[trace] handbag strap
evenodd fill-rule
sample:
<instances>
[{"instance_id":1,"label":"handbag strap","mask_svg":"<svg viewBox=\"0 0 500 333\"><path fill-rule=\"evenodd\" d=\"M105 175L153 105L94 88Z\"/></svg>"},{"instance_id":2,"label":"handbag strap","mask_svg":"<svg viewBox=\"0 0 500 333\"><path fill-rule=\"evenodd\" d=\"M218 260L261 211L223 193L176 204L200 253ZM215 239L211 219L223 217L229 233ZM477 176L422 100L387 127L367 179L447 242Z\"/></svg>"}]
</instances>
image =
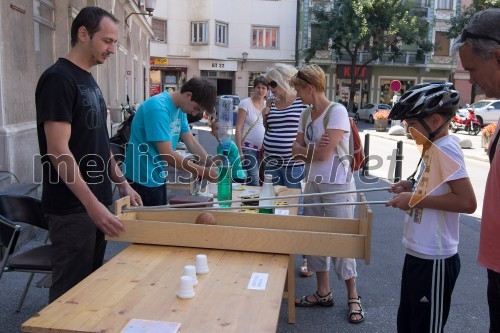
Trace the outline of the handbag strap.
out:
<instances>
[{"instance_id":1,"label":"handbag strap","mask_svg":"<svg viewBox=\"0 0 500 333\"><path fill-rule=\"evenodd\" d=\"M242 139L242 143L245 142L246 139L250 132L258 121L259 121L260 117L262 113L262 110L258 115L256 119L250 126L247 130L245 134Z\"/></svg>"}]
</instances>

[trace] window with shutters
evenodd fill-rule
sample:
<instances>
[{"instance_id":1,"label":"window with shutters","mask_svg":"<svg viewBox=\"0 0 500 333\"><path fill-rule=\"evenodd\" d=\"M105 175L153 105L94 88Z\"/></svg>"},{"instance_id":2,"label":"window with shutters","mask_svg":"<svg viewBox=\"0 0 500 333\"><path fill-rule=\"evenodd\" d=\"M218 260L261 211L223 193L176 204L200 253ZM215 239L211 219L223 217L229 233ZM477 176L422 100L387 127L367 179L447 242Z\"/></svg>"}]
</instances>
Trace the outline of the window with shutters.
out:
<instances>
[{"instance_id":1,"label":"window with shutters","mask_svg":"<svg viewBox=\"0 0 500 333\"><path fill-rule=\"evenodd\" d=\"M216 22L216 26L215 31L216 35L215 36L215 44L220 45L227 46L228 44L228 24L226 23L220 22Z\"/></svg>"},{"instance_id":2,"label":"window with shutters","mask_svg":"<svg viewBox=\"0 0 500 333\"><path fill-rule=\"evenodd\" d=\"M161 42L167 42L167 21L165 20L160 19L156 18L152 18L152 26L154 33L155 40Z\"/></svg>"}]
</instances>

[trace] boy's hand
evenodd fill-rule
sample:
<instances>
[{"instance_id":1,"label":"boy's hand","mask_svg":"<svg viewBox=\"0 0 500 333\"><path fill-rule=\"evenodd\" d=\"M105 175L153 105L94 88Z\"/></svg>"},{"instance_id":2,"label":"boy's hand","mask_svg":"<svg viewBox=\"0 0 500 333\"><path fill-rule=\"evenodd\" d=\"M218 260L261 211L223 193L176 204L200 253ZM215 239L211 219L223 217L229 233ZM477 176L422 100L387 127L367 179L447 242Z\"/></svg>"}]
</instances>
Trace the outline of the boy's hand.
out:
<instances>
[{"instance_id":1,"label":"boy's hand","mask_svg":"<svg viewBox=\"0 0 500 333\"><path fill-rule=\"evenodd\" d=\"M409 207L409 202L412 196L412 192L404 192L397 195L390 200L384 205L388 207L390 206L394 208L398 208L404 211L407 211L411 209L410 205Z\"/></svg>"},{"instance_id":2,"label":"boy's hand","mask_svg":"<svg viewBox=\"0 0 500 333\"><path fill-rule=\"evenodd\" d=\"M217 183L217 178L218 172L216 167L208 167L206 168L205 169L204 178L211 182L216 183Z\"/></svg>"},{"instance_id":3,"label":"boy's hand","mask_svg":"<svg viewBox=\"0 0 500 333\"><path fill-rule=\"evenodd\" d=\"M393 185L392 185L390 189L388 191L391 193L400 194L398 193L407 192L411 192L413 188L413 184L411 181L407 180L403 180Z\"/></svg>"}]
</instances>

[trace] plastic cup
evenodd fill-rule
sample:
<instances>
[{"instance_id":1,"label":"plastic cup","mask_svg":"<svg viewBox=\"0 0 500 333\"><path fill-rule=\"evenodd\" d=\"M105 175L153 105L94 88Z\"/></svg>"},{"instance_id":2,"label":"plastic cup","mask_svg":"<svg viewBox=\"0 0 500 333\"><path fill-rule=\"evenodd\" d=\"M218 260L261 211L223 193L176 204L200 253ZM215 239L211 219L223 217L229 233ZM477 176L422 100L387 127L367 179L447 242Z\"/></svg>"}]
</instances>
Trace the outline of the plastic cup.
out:
<instances>
[{"instance_id":1,"label":"plastic cup","mask_svg":"<svg viewBox=\"0 0 500 333\"><path fill-rule=\"evenodd\" d=\"M193 281L191 276L182 276L180 279L180 284L177 293L177 297L182 298L191 298L195 296L195 292L193 286Z\"/></svg>"},{"instance_id":2,"label":"plastic cup","mask_svg":"<svg viewBox=\"0 0 500 333\"><path fill-rule=\"evenodd\" d=\"M198 284L198 280L196 274L196 267L193 265L187 265L185 266L184 267L184 276L189 276L191 277L193 282L193 286L199 285Z\"/></svg>"},{"instance_id":3,"label":"plastic cup","mask_svg":"<svg viewBox=\"0 0 500 333\"><path fill-rule=\"evenodd\" d=\"M199 274L205 274L209 272L209 269L207 260L207 256L204 254L198 254L196 257L196 273Z\"/></svg>"},{"instance_id":4,"label":"plastic cup","mask_svg":"<svg viewBox=\"0 0 500 333\"><path fill-rule=\"evenodd\" d=\"M214 183L208 182L208 192L212 194L213 194L214 197L217 197L218 191L218 187L217 183Z\"/></svg>"}]
</instances>

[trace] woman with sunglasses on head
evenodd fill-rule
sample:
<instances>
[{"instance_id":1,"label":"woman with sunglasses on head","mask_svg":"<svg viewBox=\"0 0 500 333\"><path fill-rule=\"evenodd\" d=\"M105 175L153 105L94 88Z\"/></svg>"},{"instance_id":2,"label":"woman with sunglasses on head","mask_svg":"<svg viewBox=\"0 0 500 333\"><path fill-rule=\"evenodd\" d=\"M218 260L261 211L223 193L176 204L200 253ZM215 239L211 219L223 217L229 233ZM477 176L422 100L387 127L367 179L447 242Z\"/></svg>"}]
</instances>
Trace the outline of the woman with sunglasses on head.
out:
<instances>
[{"instance_id":1,"label":"woman with sunglasses on head","mask_svg":"<svg viewBox=\"0 0 500 333\"><path fill-rule=\"evenodd\" d=\"M344 164L339 158L338 146L349 147L350 124L347 111L343 105L329 101L325 94L326 78L323 70L318 65L308 65L298 71L291 81L299 96L305 104L311 104L310 109L303 112L299 126L297 136L292 148L293 155L304 160L308 165L307 182L303 193L319 193L352 190L356 188L348 163ZM317 286L316 292L311 295L301 297L295 301L296 306L309 307L317 305L322 306L333 306L334 302L329 283L330 257L307 256L310 268L316 272ZM364 321L364 314L359 296L356 289L356 263L354 259L342 258L331 258L338 278L346 282L349 312L348 319L350 323L359 323ZM354 218L354 205L349 205L333 206L304 207L304 215L346 218ZM304 204L339 202L353 202L356 198L355 194L337 194L308 197L304 198Z\"/></svg>"},{"instance_id":2,"label":"woman with sunglasses on head","mask_svg":"<svg viewBox=\"0 0 500 333\"><path fill-rule=\"evenodd\" d=\"M301 182L304 177L305 171L305 165L303 161L298 161L293 158L292 151L292 145L296 137L301 113L307 108L297 96L294 88L290 86L290 80L297 73L297 69L290 65L277 63L267 70L266 75L273 98L268 98L266 105L263 111L264 115L264 125L266 129L264 139L264 173L273 175L273 185L281 185L290 188L301 188ZM308 269L307 259L304 257L299 273L302 277L308 277L314 273Z\"/></svg>"},{"instance_id":3,"label":"woman with sunglasses on head","mask_svg":"<svg viewBox=\"0 0 500 333\"><path fill-rule=\"evenodd\" d=\"M236 122L235 139L241 158L243 167L247 174L246 185L259 186L259 160L258 156L262 146L265 131L263 123L262 109L265 107L265 98L268 92L268 82L263 76L259 76L253 82L254 92L252 96L243 100L239 105Z\"/></svg>"}]
</instances>

